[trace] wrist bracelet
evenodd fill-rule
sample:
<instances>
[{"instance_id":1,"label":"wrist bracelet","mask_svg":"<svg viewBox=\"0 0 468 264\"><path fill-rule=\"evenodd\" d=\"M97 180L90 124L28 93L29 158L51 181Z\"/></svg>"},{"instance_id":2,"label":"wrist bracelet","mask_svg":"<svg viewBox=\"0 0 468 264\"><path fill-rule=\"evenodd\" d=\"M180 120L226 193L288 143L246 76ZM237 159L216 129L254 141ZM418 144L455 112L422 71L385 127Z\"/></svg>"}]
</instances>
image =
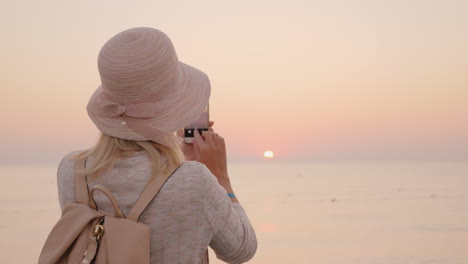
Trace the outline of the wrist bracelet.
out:
<instances>
[{"instance_id":1,"label":"wrist bracelet","mask_svg":"<svg viewBox=\"0 0 468 264\"><path fill-rule=\"evenodd\" d=\"M231 193L227 193L230 198L236 198L235 194Z\"/></svg>"}]
</instances>

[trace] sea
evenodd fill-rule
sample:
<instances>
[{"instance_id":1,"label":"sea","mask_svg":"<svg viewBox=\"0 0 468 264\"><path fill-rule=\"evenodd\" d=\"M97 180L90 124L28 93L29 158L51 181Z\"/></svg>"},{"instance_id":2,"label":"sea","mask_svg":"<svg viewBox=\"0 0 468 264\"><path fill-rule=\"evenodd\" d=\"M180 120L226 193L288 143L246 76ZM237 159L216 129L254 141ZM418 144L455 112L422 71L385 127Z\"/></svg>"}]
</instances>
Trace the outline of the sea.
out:
<instances>
[{"instance_id":1,"label":"sea","mask_svg":"<svg viewBox=\"0 0 468 264\"><path fill-rule=\"evenodd\" d=\"M258 246L256 254L249 263L264 264L468 264L468 162L415 162L411 161L355 162L282 162L265 160L260 162L229 162L229 173L234 190L256 231ZM19 264L36 263L43 244L48 234L60 215L57 193L56 177L57 165L0 166L2 190L0 194L0 264ZM216 259L215 253L210 249L210 263L225 263Z\"/></svg>"}]
</instances>

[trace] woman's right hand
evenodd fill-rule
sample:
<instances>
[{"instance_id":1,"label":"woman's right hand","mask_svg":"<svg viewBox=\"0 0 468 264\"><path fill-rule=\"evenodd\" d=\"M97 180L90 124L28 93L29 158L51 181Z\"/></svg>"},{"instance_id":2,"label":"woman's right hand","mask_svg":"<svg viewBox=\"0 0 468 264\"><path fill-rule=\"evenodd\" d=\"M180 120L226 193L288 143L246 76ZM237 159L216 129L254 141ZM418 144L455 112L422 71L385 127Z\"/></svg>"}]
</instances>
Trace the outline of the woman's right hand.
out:
<instances>
[{"instance_id":1,"label":"woman's right hand","mask_svg":"<svg viewBox=\"0 0 468 264\"><path fill-rule=\"evenodd\" d=\"M226 147L225 143L224 138L220 136L212 130L202 132L202 135L195 129L193 145L195 150L195 156L196 160L206 165L211 172L217 177L219 182L229 181L229 178L227 168Z\"/></svg>"}]
</instances>

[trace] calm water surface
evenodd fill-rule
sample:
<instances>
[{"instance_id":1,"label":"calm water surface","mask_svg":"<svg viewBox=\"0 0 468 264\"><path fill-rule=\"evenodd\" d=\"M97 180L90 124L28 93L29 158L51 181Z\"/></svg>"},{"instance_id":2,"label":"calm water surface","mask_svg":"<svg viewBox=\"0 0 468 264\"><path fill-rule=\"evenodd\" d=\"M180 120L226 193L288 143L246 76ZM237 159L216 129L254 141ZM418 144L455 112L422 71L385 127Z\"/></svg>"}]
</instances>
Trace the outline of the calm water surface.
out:
<instances>
[{"instance_id":1,"label":"calm water surface","mask_svg":"<svg viewBox=\"0 0 468 264\"><path fill-rule=\"evenodd\" d=\"M232 184L241 203L246 210L257 233L258 241L258 252L250 263L263 264L282 264L286 263L305 264L317 263L324 264L468 264L468 163L458 162L381 162L374 163L356 162L340 163L336 162L322 163L305 162L289 163L260 162L256 163L232 163L229 168ZM6 166L0 167L3 188L0 194L1 217L0 228L0 263L18 264L36 263L41 248L50 230L60 216L56 186L56 165L50 166ZM210 250L210 263L219 263L214 254Z\"/></svg>"}]
</instances>

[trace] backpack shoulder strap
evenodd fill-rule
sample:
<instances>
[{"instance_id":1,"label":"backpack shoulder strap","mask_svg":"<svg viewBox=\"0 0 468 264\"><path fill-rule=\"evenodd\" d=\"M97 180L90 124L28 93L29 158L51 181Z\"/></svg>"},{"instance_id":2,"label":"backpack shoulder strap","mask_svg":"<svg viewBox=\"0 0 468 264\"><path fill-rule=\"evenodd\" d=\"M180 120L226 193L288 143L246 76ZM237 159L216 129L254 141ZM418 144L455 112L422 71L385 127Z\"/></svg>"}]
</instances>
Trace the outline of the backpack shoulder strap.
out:
<instances>
[{"instance_id":1,"label":"backpack shoulder strap","mask_svg":"<svg viewBox=\"0 0 468 264\"><path fill-rule=\"evenodd\" d=\"M174 172L178 170L183 164L183 163L170 174L168 175L161 175L151 178L146 185L143 191L128 214L126 218L139 223L139 218L142 213L156 196L161 188L164 184Z\"/></svg>"},{"instance_id":2,"label":"backpack shoulder strap","mask_svg":"<svg viewBox=\"0 0 468 264\"><path fill-rule=\"evenodd\" d=\"M86 166L86 162L87 158L76 161L74 167L74 190L75 202L88 205L89 204L88 199L88 192L89 192L86 179L86 175L81 175L77 173L78 171Z\"/></svg>"}]
</instances>

